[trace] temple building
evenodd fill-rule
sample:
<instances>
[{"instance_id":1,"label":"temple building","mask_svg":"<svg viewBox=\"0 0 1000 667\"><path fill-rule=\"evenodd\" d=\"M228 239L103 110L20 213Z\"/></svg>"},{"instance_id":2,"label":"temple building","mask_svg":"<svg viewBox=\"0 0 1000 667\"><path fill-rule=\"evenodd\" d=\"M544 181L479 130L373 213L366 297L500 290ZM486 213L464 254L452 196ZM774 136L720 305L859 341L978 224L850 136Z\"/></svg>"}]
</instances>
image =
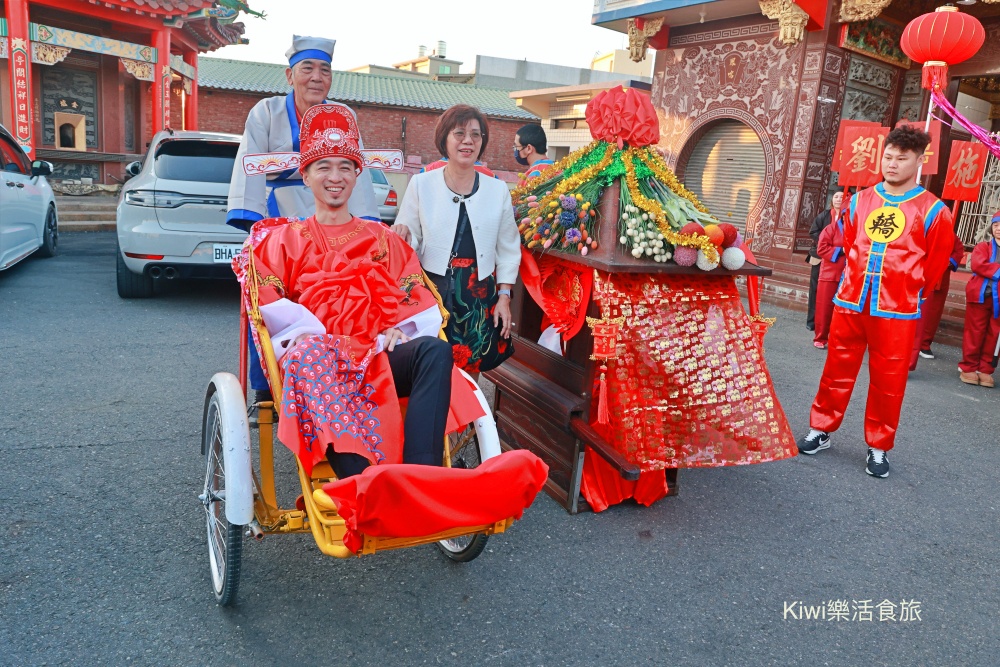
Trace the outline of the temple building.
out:
<instances>
[{"instance_id":1,"label":"temple building","mask_svg":"<svg viewBox=\"0 0 1000 667\"><path fill-rule=\"evenodd\" d=\"M652 98L661 120L660 148L685 184L697 193L715 215L744 229L759 260L776 273L764 283L771 298L806 305L809 267L804 261L810 225L837 188L837 175L831 168L840 119L873 121L892 127L901 119L924 120L929 98L920 85L920 63L911 63L898 45L902 30L909 21L943 3L926 0L711 0L595 0L592 23L628 34L632 58L646 58L647 48L655 49ZM1000 5L961 0L959 7L982 22L988 36L978 55L950 69L952 77L946 97L969 119L990 131L1000 130ZM1000 209L1000 161L990 156L979 202L962 204L956 231L969 248L979 236L993 211ZM960 337L965 284L960 273L952 288L939 339ZM939 175L924 178L924 185L940 196L951 140L970 140L967 131L941 124Z\"/></svg>"},{"instance_id":2,"label":"temple building","mask_svg":"<svg viewBox=\"0 0 1000 667\"><path fill-rule=\"evenodd\" d=\"M241 9L249 9L238 1L203 0L0 0L0 120L34 158L52 161L57 179L83 179L98 184L121 183L125 164L140 158L154 133L165 128L198 129L198 54L243 41L243 24L235 21Z\"/></svg>"}]
</instances>

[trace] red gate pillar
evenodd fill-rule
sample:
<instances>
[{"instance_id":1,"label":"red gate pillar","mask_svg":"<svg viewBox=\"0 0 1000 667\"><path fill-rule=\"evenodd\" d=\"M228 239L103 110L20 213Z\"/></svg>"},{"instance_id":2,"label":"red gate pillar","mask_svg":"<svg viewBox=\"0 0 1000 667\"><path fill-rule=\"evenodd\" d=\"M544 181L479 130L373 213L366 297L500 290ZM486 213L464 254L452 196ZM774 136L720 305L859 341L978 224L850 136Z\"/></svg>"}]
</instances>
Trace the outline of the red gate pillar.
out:
<instances>
[{"instance_id":1,"label":"red gate pillar","mask_svg":"<svg viewBox=\"0 0 1000 667\"><path fill-rule=\"evenodd\" d=\"M34 160L32 93L28 0L7 0L6 7L8 30L8 63L10 83L13 130L14 137Z\"/></svg>"},{"instance_id":2,"label":"red gate pillar","mask_svg":"<svg viewBox=\"0 0 1000 667\"><path fill-rule=\"evenodd\" d=\"M152 131L154 135L168 126L170 118L170 84L171 80L170 59L170 32L168 28L153 31L153 46L157 51L157 57L152 88Z\"/></svg>"},{"instance_id":3,"label":"red gate pillar","mask_svg":"<svg viewBox=\"0 0 1000 667\"><path fill-rule=\"evenodd\" d=\"M186 130L198 130L198 76L197 72L198 64L198 52L190 50L184 53L184 62L195 69L195 78L190 82L191 94L186 96L185 105L185 117L184 121Z\"/></svg>"}]
</instances>

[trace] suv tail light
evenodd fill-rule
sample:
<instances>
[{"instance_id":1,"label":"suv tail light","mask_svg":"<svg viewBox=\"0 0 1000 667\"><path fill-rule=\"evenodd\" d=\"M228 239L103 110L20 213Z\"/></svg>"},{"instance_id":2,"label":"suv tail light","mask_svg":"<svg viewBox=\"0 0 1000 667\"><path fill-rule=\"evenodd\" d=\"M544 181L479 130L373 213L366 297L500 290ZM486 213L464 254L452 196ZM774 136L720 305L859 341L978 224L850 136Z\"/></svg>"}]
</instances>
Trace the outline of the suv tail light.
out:
<instances>
[{"instance_id":1,"label":"suv tail light","mask_svg":"<svg viewBox=\"0 0 1000 667\"><path fill-rule=\"evenodd\" d=\"M178 193L149 190L134 190L125 193L125 203L132 205L145 207L168 208L177 208L183 201L183 195Z\"/></svg>"},{"instance_id":2,"label":"suv tail light","mask_svg":"<svg viewBox=\"0 0 1000 667\"><path fill-rule=\"evenodd\" d=\"M395 190L390 188L389 192L385 200L384 205L387 206L397 206L397 194Z\"/></svg>"}]
</instances>

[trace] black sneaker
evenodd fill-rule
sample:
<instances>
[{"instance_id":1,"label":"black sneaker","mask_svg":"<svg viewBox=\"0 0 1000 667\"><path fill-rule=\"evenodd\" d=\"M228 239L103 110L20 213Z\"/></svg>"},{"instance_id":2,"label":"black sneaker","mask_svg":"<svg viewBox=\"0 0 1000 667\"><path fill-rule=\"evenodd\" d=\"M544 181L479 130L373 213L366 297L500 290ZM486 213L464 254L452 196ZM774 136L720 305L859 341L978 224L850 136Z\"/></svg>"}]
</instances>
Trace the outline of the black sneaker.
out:
<instances>
[{"instance_id":1,"label":"black sneaker","mask_svg":"<svg viewBox=\"0 0 1000 667\"><path fill-rule=\"evenodd\" d=\"M930 348L926 349L921 349L918 353L920 357L927 359L935 359L935 356Z\"/></svg>"},{"instance_id":2,"label":"black sneaker","mask_svg":"<svg viewBox=\"0 0 1000 667\"><path fill-rule=\"evenodd\" d=\"M819 431L812 429L810 433L801 439L798 443L798 449L801 454L813 455L831 446L831 439L829 434L825 432Z\"/></svg>"},{"instance_id":3,"label":"black sneaker","mask_svg":"<svg viewBox=\"0 0 1000 667\"><path fill-rule=\"evenodd\" d=\"M872 448L868 448L866 470L869 475L881 478L886 478L889 473L889 466L887 458L887 453L880 450L876 450Z\"/></svg>"}]
</instances>

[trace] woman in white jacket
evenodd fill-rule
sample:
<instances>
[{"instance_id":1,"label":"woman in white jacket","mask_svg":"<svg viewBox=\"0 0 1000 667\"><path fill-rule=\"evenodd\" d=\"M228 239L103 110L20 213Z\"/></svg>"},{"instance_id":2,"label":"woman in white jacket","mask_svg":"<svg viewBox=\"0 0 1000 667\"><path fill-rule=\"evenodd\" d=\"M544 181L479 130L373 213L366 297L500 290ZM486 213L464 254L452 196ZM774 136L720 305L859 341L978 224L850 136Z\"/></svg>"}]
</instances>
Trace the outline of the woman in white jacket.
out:
<instances>
[{"instance_id":1,"label":"woman in white jacket","mask_svg":"<svg viewBox=\"0 0 1000 667\"><path fill-rule=\"evenodd\" d=\"M435 283L450 314L446 334L452 345L456 365L472 373L495 368L514 352L509 339L511 327L510 294L518 275L520 260L520 240L507 185L500 180L483 176L474 168L489 143L487 121L479 109L466 105L456 105L447 110L439 120L435 132L436 146L447 159L444 167L416 175L409 182L393 229L416 250L423 268Z\"/></svg>"}]
</instances>

